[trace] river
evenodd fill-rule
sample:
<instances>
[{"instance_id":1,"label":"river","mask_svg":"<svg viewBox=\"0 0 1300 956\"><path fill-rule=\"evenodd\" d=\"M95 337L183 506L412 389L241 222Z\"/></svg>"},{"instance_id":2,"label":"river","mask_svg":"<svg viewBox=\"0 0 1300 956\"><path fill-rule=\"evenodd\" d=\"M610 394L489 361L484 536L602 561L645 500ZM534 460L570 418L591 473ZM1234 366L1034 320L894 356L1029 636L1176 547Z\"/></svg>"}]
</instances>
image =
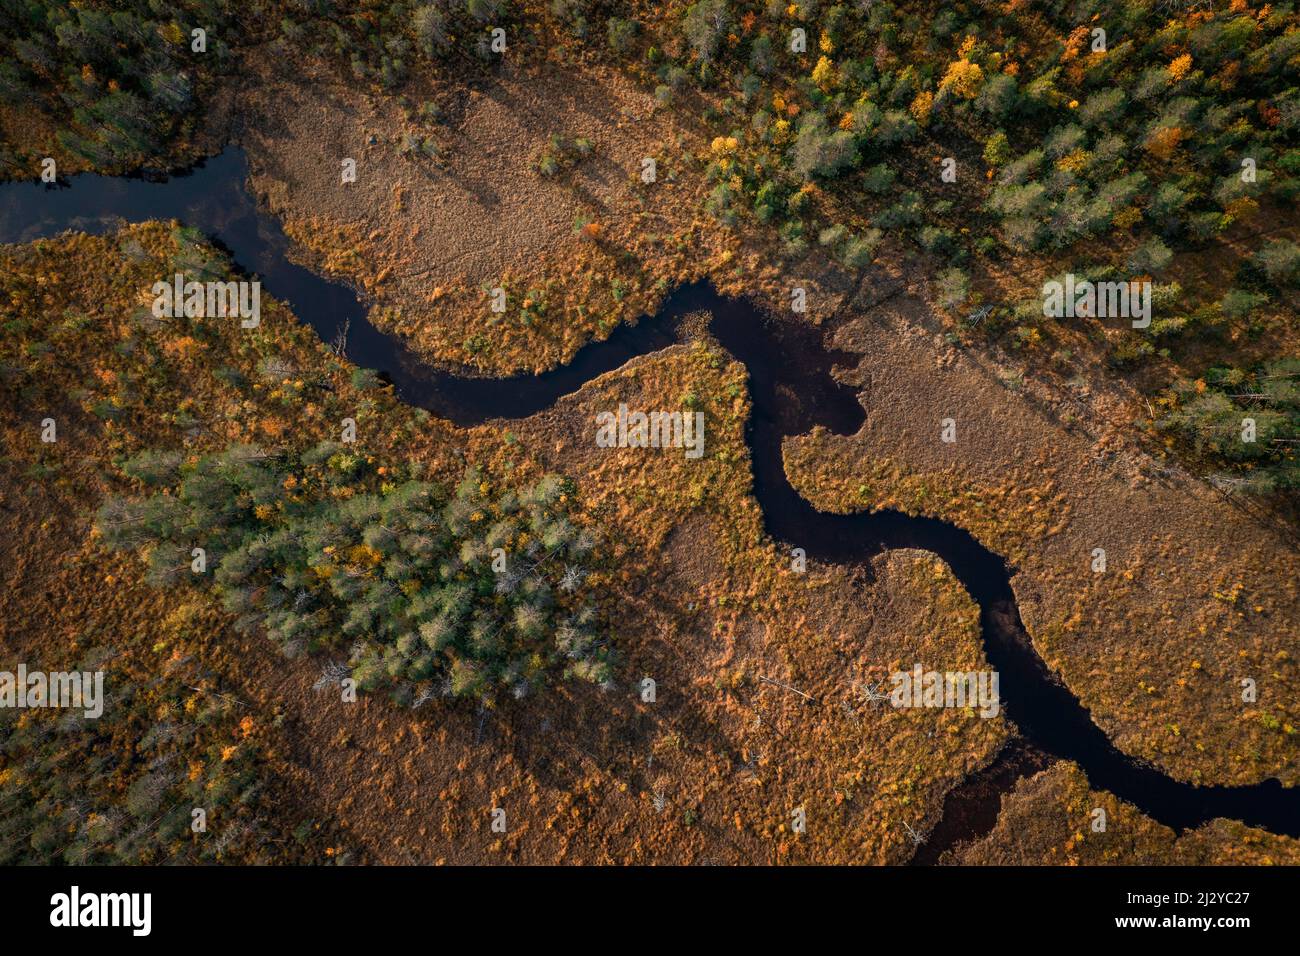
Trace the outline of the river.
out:
<instances>
[{"instance_id":1,"label":"river","mask_svg":"<svg viewBox=\"0 0 1300 956\"><path fill-rule=\"evenodd\" d=\"M606 341L587 345L567 365L547 373L496 379L460 375L425 364L399 341L369 323L366 306L351 288L289 261L290 244L277 219L260 209L248 189L247 157L234 147L187 172L162 178L79 175L55 187L29 182L0 184L0 243L26 242L71 229L105 233L122 221L173 220L197 228L226 249L240 268L260 278L266 291L288 304L329 343L347 322L347 357L357 365L382 371L392 382L399 398L462 426L532 415L601 374L677 342L679 319L693 311L710 312L709 333L748 370L753 410L746 434L752 452L754 491L771 537L805 549L810 559L859 566L885 549L919 547L945 560L980 609L980 624L987 660L999 673L1003 711L1032 749L1079 764L1093 788L1108 791L1178 832L1221 817L1300 838L1300 789L1286 789L1276 780L1240 787L1202 787L1178 781L1117 749L1035 651L1021 621L1006 561L949 522L887 510L841 515L817 511L789 483L782 464L781 440L821 425L838 434L854 434L866 415L855 390L832 379L832 366L856 362L858 357L827 350L821 329L767 315L746 300L720 296L706 281L684 286L670 294L656 315L616 329ZM995 812L997 791L984 792L982 813L962 804L960 786L950 797L935 839L917 854L933 860L951 842L979 835ZM961 821L983 817L979 827Z\"/></svg>"}]
</instances>

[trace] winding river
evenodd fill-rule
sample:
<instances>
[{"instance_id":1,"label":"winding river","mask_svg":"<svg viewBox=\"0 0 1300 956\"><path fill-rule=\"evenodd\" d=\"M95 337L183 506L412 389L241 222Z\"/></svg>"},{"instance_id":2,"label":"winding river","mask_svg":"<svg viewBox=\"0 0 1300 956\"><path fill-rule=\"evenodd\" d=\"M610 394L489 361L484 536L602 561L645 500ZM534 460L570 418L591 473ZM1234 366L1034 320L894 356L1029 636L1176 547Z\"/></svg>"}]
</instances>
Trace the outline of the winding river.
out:
<instances>
[{"instance_id":1,"label":"winding river","mask_svg":"<svg viewBox=\"0 0 1300 956\"><path fill-rule=\"evenodd\" d=\"M705 282L682 287L670 295L657 315L616 329L606 341L585 346L567 366L540 375L495 379L463 377L426 365L402 343L371 326L363 303L348 286L328 280L288 260L289 242L277 220L261 211L249 191L246 158L239 149L229 148L187 173L157 179L82 175L53 187L29 182L0 184L0 243L26 242L71 229L105 233L122 220L174 219L197 228L226 248L241 268L260 277L267 292L286 302L328 342L347 321L347 356L354 364L386 372L401 399L463 426L533 414L597 376L678 341L678 322L688 313L706 309L712 316L709 333L748 369L753 411L746 433L752 452L754 491L772 538L805 548L809 557L836 564L861 565L886 548L917 548L931 551L947 562L977 604L986 656L999 673L1004 712L1033 749L1080 764L1093 788L1108 791L1178 832L1220 817L1300 838L1300 788L1287 789L1276 780L1240 787L1201 787L1181 782L1119 751L1036 653L1021 622L1006 562L961 528L939 520L891 511L837 515L815 510L788 482L781 459L781 440L821 425L840 435L856 433L866 415L855 390L832 379L832 365L856 363L857 357L826 349L820 329L768 317L746 301L722 297ZM932 840L975 836L970 828L942 822ZM929 846L917 854L932 859L942 847Z\"/></svg>"}]
</instances>

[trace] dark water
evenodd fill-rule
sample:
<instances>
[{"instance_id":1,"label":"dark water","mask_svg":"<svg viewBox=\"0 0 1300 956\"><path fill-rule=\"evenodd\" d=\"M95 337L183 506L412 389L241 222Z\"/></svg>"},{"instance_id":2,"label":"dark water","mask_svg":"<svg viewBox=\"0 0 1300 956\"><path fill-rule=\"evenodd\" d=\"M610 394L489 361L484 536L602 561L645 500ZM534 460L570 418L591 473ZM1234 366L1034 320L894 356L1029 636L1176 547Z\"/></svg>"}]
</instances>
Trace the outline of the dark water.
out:
<instances>
[{"instance_id":1,"label":"dark water","mask_svg":"<svg viewBox=\"0 0 1300 956\"><path fill-rule=\"evenodd\" d=\"M1079 763L1094 788L1109 791L1161 823L1180 831L1222 816L1291 836L1300 836L1300 790L1284 789L1276 779L1248 787L1198 787L1179 782L1116 749L1072 693L1056 679L1033 649L1021 622L1006 563L964 530L943 521L885 510L844 516L818 512L787 482L781 458L782 437L807 432L818 423L841 435L856 432L865 416L855 390L833 381L831 366L856 362L857 357L827 350L819 329L766 316L747 301L722 297L705 282L682 287L672 294L656 316L617 329L607 341L586 346L568 366L541 375L494 379L461 376L425 365L401 343L373 328L355 291L287 261L288 240L275 218L261 214L246 188L247 170L243 152L230 148L190 172L161 181L80 175L58 189L29 183L0 185L0 242L23 242L71 229L103 233L121 220L174 219L198 228L224 246L243 270L260 277L267 292L286 302L327 341L348 321L347 357L356 364L386 372L402 399L461 425L534 414L596 376L677 341L677 322L686 313L706 309L714 316L708 331L748 369L754 411L746 433L752 450L755 491L769 534L824 562L859 565L887 548L921 548L935 553L949 565L978 605L986 656L999 673L1004 712L1034 749ZM940 825L945 843L974 834ZM931 845L922 854L933 859L942 848Z\"/></svg>"}]
</instances>

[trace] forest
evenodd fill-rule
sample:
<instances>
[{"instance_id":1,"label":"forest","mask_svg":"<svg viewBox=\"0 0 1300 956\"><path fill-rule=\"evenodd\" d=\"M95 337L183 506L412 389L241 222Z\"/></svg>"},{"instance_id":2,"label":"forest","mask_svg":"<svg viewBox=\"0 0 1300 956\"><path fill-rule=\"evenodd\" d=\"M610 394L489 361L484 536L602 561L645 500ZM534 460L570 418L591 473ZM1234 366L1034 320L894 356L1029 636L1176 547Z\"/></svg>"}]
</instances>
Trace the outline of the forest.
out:
<instances>
[{"instance_id":1,"label":"forest","mask_svg":"<svg viewBox=\"0 0 1300 956\"><path fill-rule=\"evenodd\" d=\"M562 663L564 675L600 684L611 680L612 664L608 639L597 630L596 608L583 598L584 566L596 544L590 532L574 525L565 512L575 489L553 475L526 489L498 492L478 474L468 473L447 501L432 484L407 478L338 442L323 442L296 456L240 445L188 462L180 453L147 451L124 462L123 471L156 493L144 499L111 498L100 510L97 526L110 546L145 550L151 582L164 587L187 579L210 582L239 628L258 628L292 656L315 650L347 651L347 673L361 690L391 689L397 700L416 706L436 696L472 696L490 701L499 691L522 697Z\"/></svg>"}]
</instances>

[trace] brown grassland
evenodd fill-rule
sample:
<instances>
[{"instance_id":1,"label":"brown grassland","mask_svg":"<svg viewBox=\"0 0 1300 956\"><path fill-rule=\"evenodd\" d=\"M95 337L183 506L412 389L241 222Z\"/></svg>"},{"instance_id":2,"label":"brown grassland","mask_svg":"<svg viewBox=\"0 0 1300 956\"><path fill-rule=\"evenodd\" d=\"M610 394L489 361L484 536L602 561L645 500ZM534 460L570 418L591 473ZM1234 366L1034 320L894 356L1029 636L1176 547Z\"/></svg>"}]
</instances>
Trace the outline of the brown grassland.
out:
<instances>
[{"instance_id":1,"label":"brown grassland","mask_svg":"<svg viewBox=\"0 0 1300 956\"><path fill-rule=\"evenodd\" d=\"M744 369L705 341L679 346L606 375L532 419L461 431L395 401L385 390L362 392L351 385L344 366L281 306L271 305L255 334L217 320L155 321L134 304L179 251L172 228L151 223L101 238L74 236L4 251L4 319L24 322L26 344L8 339L3 361L22 370L5 405L3 646L57 665L89 640L109 644L145 665L179 654L201 657L223 690L247 704L265 744L264 776L286 830L322 828L317 858L398 862L903 862L912 852L904 823L921 833L934 823L946 792L993 757L1008 734L1003 719L983 720L970 711L894 711L866 701L861 690L916 660L942 660L962 670L983 668L975 607L940 561L919 552L895 552L875 561L870 578L819 567L797 576L765 537L749 487ZM190 454L238 440L299 445L331 435L347 412L357 419L363 451L380 459L420 459L433 474L453 481L466 458L497 480L555 469L579 477L581 501L613 545L620 573L606 582L606 608L627 661L614 690L560 688L552 695L481 712L464 704L411 711L374 697L350 706L312 687L320 661L283 659L258 635L238 635L211 602L187 588L159 590L142 585L132 559L102 551L90 527L94 505L117 482L112 462L141 447L184 447ZM709 455L690 469L677 454L598 453L585 431L595 411L620 402L666 408L689 388L711 422ZM1244 781L1283 771L1287 753L1251 721L1230 722L1218 733L1241 759L1219 770L1195 748L1208 716L1169 691L1187 745L1157 751L1175 773ZM1235 829L1213 825L1177 841L1117 809L1113 854L1140 851L1144 859L1176 858L1189 839L1208 846L1239 840ZM1038 782L1015 793L1011 807L1042 821L1042 853L1072 854L1078 841L1068 825L1054 839L1062 801ZM1001 545L1042 533L1035 520L986 532L978 499L997 496L996 485L970 484L971 510L947 514ZM1119 710L1108 727L1125 742L1146 740L1147 703ZM1015 839L996 829L974 853L1023 853ZM1114 691L1099 671L1070 682L1081 695ZM506 807L513 822L505 838L488 831L489 810ZM38 424L48 413L62 423L58 443L40 444ZM659 700L644 705L635 694L640 675L655 676ZM264 360L286 362L296 377L267 381ZM807 812L808 833L791 834L791 811ZM1207 653L1203 680L1225 665ZM1282 849L1294 842L1269 837L1261 846ZM894 494L907 496L920 485L904 480Z\"/></svg>"}]
</instances>

